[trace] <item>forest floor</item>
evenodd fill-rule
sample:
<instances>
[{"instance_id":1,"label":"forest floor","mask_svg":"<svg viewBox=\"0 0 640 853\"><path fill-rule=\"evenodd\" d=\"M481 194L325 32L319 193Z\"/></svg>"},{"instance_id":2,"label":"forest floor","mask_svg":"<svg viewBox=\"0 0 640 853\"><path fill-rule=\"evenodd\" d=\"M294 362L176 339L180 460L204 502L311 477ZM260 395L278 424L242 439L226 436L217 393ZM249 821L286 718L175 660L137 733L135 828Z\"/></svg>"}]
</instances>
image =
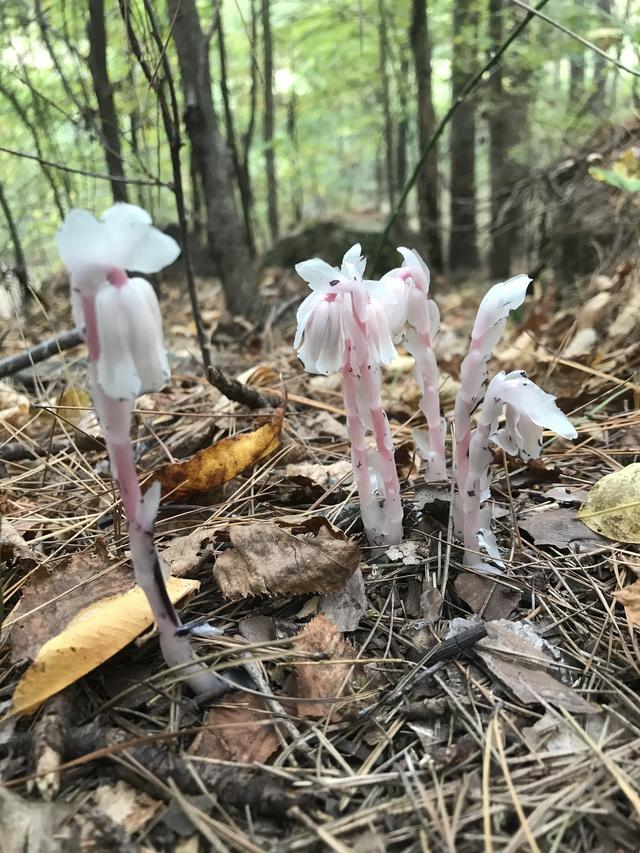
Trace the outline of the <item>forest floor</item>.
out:
<instances>
[{"instance_id":1,"label":"forest floor","mask_svg":"<svg viewBox=\"0 0 640 853\"><path fill-rule=\"evenodd\" d=\"M629 263L588 283L562 305L552 288L536 289L498 347L495 369L523 369L557 399L578 429L577 441L549 440L540 460L526 465L495 452L493 489L495 525L508 568L503 576L487 577L465 570L449 524L450 489L425 485L410 439L419 397L409 357L401 355L388 371L383 394L395 438L405 512L405 541L398 547L372 550L364 540L350 473L349 448L338 378L305 375L291 347L301 283L288 273L270 272L263 283L266 319L258 329L222 316L215 284L201 281L204 318L212 334L214 363L265 397L258 409L233 401L205 380L195 347L195 332L181 285L163 286L163 309L174 374L170 388L139 400L136 436L139 472L167 471L166 465L214 448L221 438L239 437L255 463L220 485L219 467L198 455L191 485L166 486L157 528L159 548L173 571L181 618L216 624L225 634L193 641L214 670L232 676L242 663L254 676L251 689L233 690L215 704L190 694L177 673L165 668L148 615L130 596L132 580L125 536L99 433L85 390L86 363L82 346L22 372L0 386L3 630L0 652L0 697L6 717L0 725L0 847L3 851L303 851L584 851L638 851L640 828L640 593L619 593L640 575L638 546L600 536L576 517L594 483L640 460L640 266ZM443 409L451 416L462 355L483 289L454 290L435 283L442 319L439 341ZM47 309L31 304L1 342L0 358L72 325L63 279L50 284ZM269 440L255 462L258 434ZM91 619L72 621L91 604ZM54 640L58 656L41 657ZM282 421L283 385L289 398Z\"/></svg>"}]
</instances>

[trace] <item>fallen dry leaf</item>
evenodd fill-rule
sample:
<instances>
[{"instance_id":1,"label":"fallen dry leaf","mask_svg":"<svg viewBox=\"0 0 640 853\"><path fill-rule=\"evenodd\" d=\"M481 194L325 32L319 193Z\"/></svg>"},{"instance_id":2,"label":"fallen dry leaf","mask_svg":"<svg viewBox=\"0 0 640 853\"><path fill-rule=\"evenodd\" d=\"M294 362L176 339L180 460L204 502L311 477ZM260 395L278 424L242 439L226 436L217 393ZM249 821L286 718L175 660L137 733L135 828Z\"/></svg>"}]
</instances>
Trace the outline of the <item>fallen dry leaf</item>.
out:
<instances>
[{"instance_id":1,"label":"fallen dry leaf","mask_svg":"<svg viewBox=\"0 0 640 853\"><path fill-rule=\"evenodd\" d=\"M40 563L44 557L37 552L31 549L23 537L13 524L6 517L0 516L0 561L4 564L20 563L23 570L28 571Z\"/></svg>"},{"instance_id":2,"label":"fallen dry leaf","mask_svg":"<svg viewBox=\"0 0 640 853\"><path fill-rule=\"evenodd\" d=\"M593 531L612 540L628 543L640 543L640 463L634 463L605 476L594 485L583 507L578 513L578 517Z\"/></svg>"},{"instance_id":3,"label":"fallen dry leaf","mask_svg":"<svg viewBox=\"0 0 640 853\"><path fill-rule=\"evenodd\" d=\"M261 698L257 696L238 691L227 695L221 702L207 712L203 731L197 736L189 750L190 754L210 759L234 761L247 764L255 762L263 764L279 748L280 744L271 713Z\"/></svg>"},{"instance_id":4,"label":"fallen dry leaf","mask_svg":"<svg viewBox=\"0 0 640 853\"><path fill-rule=\"evenodd\" d=\"M323 595L320 599L319 605L320 611L330 619L341 632L350 632L356 630L361 618L367 607L367 600L363 575L361 570L357 569L346 582L344 589Z\"/></svg>"},{"instance_id":5,"label":"fallen dry leaf","mask_svg":"<svg viewBox=\"0 0 640 853\"><path fill-rule=\"evenodd\" d=\"M230 527L230 537L233 548L224 552L218 557L214 566L214 576L224 595L232 599L256 595L281 596L311 592L323 593L341 590L360 562L360 552L357 545L348 539L324 517L320 516L303 521L280 519Z\"/></svg>"},{"instance_id":6,"label":"fallen dry leaf","mask_svg":"<svg viewBox=\"0 0 640 853\"><path fill-rule=\"evenodd\" d=\"M92 796L98 810L109 818L115 825L123 828L129 836L144 828L163 806L161 802L152 798L144 792L133 788L120 779L115 785L107 784L99 785Z\"/></svg>"},{"instance_id":7,"label":"fallen dry leaf","mask_svg":"<svg viewBox=\"0 0 640 853\"><path fill-rule=\"evenodd\" d=\"M520 601L521 593L490 577L464 572L458 576L454 582L455 589L459 597L471 608L472 612L487 621L505 618L513 611Z\"/></svg>"},{"instance_id":8,"label":"fallen dry leaf","mask_svg":"<svg viewBox=\"0 0 640 853\"><path fill-rule=\"evenodd\" d=\"M340 631L326 615L320 614L307 624L296 637L296 647L298 651L326 655L329 660L295 664L296 682L296 693L299 700L317 700L315 701L299 701L297 711L300 716L318 718L325 716L333 708L332 717L338 717L340 712L340 704L333 701L350 693L352 680L359 674L360 668L352 663L340 662L345 659L352 661L355 656L355 649L342 638Z\"/></svg>"},{"instance_id":9,"label":"fallen dry leaf","mask_svg":"<svg viewBox=\"0 0 640 853\"><path fill-rule=\"evenodd\" d=\"M203 449L184 461L167 464L154 473L152 480L160 482L163 496L169 494L173 500L214 489L229 481L260 460L268 456L279 446L285 407L280 407L274 413L271 422L250 432L223 439L211 446Z\"/></svg>"},{"instance_id":10,"label":"fallen dry leaf","mask_svg":"<svg viewBox=\"0 0 640 853\"><path fill-rule=\"evenodd\" d=\"M0 435L13 435L13 431L4 429L4 424L18 429L24 426L27 422L29 418L30 408L29 400L25 395L18 392L8 382L0 382Z\"/></svg>"},{"instance_id":11,"label":"fallen dry leaf","mask_svg":"<svg viewBox=\"0 0 640 853\"><path fill-rule=\"evenodd\" d=\"M591 549L606 546L606 541L588 529L586 525L580 520L574 509L566 508L555 508L534 512L518 521L518 527L529 535L537 546L549 545L561 549L572 549L583 552Z\"/></svg>"},{"instance_id":12,"label":"fallen dry leaf","mask_svg":"<svg viewBox=\"0 0 640 853\"><path fill-rule=\"evenodd\" d=\"M575 691L552 675L550 670L558 669L562 666L543 651L544 643L536 634L532 626L525 622L511 622L500 620L486 623L487 637L474 644L473 652L482 662L491 675L522 703L526 705L537 705L543 700L553 705L567 709L571 713L594 713L600 710L598 706L585 700ZM454 633L457 628L470 626L469 620L456 619L451 623Z\"/></svg>"},{"instance_id":13,"label":"fallen dry leaf","mask_svg":"<svg viewBox=\"0 0 640 853\"><path fill-rule=\"evenodd\" d=\"M627 618L630 623L640 627L640 581L635 581L634 583L618 591L614 592L613 597L624 606Z\"/></svg>"},{"instance_id":14,"label":"fallen dry leaf","mask_svg":"<svg viewBox=\"0 0 640 853\"><path fill-rule=\"evenodd\" d=\"M40 648L35 659L19 681L14 694L9 716L31 713L45 700L94 669L123 648L153 623L153 617L143 590L137 587L122 594L103 599L84 608L67 624L63 630ZM200 587L198 581L170 577L167 582L168 594L174 603Z\"/></svg>"},{"instance_id":15,"label":"fallen dry leaf","mask_svg":"<svg viewBox=\"0 0 640 853\"><path fill-rule=\"evenodd\" d=\"M0 788L0 837L2 841L1 848L4 853L60 853L64 850L80 849L68 821L72 806L63 802L45 803L28 800L4 788Z\"/></svg>"},{"instance_id":16,"label":"fallen dry leaf","mask_svg":"<svg viewBox=\"0 0 640 853\"><path fill-rule=\"evenodd\" d=\"M33 660L43 644L57 635L80 610L101 599L125 592L135 585L131 569L124 565L119 565L110 558L102 539L97 539L95 546L72 555L36 571L22 590L20 601L10 614L4 626L10 633L12 660L16 663L26 660Z\"/></svg>"}]
</instances>

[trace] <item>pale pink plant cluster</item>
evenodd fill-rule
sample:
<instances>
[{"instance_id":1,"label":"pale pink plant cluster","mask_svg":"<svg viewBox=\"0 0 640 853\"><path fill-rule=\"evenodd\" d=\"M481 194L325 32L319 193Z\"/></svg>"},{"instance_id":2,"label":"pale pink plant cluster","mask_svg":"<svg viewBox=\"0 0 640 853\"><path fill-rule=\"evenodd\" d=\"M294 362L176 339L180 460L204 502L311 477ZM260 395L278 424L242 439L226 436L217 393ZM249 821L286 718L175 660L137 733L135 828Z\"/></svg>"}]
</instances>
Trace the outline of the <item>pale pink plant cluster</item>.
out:
<instances>
[{"instance_id":1,"label":"pale pink plant cluster","mask_svg":"<svg viewBox=\"0 0 640 853\"><path fill-rule=\"evenodd\" d=\"M70 211L57 237L58 248L70 276L72 305L78 330L83 334L89 354L89 380L96 412L104 434L113 476L117 481L128 526L130 546L136 581L145 593L155 620L164 657L169 666L178 668L195 693L209 693L224 689L221 680L198 661L168 593L166 583L167 575L154 543L154 526L160 499L160 486L156 482L143 495L137 474L133 447L130 436L132 415L136 397L143 393L159 390L170 382L170 373L163 337L159 304L151 283L140 277L129 278L127 269L153 274L173 262L180 252L177 242L152 226L150 217L143 209L120 202L105 212L99 220L85 210Z\"/></svg>"},{"instance_id":2,"label":"pale pink plant cluster","mask_svg":"<svg viewBox=\"0 0 640 853\"><path fill-rule=\"evenodd\" d=\"M398 544L402 538L402 508L391 433L381 401L382 367L395 359L400 342L415 359L415 377L422 394L420 405L427 429L413 429L413 438L426 463L426 481L447 481L445 449L446 423L440 411L439 374L434 345L440 322L439 309L429 297L430 272L416 251L399 247L404 263L377 281L364 280L365 262L358 244L347 251L339 270L317 258L297 264L295 269L313 290L298 309L298 325L294 345L307 372L325 374L341 370L355 481L366 535L372 545ZM501 572L500 556L490 525L491 442L526 460L540 456L544 428L567 438L576 438L576 430L556 405L553 397L528 380L523 372L499 373L489 382L488 364L494 348L505 327L509 313L523 303L530 279L522 274L493 286L482 299L473 328L469 350L461 366L461 386L455 403L453 469L456 488L453 511L455 531L465 546L465 565L487 572ZM475 426L472 417L484 399L484 404ZM505 409L505 427L499 426Z\"/></svg>"}]
</instances>

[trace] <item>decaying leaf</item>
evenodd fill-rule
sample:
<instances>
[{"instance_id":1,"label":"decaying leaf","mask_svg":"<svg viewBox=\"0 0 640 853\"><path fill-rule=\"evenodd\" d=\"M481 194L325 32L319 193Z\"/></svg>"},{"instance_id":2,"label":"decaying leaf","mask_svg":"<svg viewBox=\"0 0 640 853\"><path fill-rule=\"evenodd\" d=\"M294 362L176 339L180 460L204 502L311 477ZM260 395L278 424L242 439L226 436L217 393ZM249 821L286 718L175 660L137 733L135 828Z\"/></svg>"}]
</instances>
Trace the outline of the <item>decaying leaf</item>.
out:
<instances>
[{"instance_id":1,"label":"decaying leaf","mask_svg":"<svg viewBox=\"0 0 640 853\"><path fill-rule=\"evenodd\" d=\"M593 487L585 504L579 512L578 517L593 531L612 540L630 543L640 543L640 463L634 463L605 476Z\"/></svg>"},{"instance_id":2,"label":"decaying leaf","mask_svg":"<svg viewBox=\"0 0 640 853\"><path fill-rule=\"evenodd\" d=\"M522 703L529 706L539 704L543 700L554 706L565 708L571 713L593 713L600 710L598 706L585 700L574 690L560 681L550 672L560 668L560 664L545 653L543 641L536 635L532 626L525 622L509 622L505 620L486 622L487 637L477 642L472 651L482 662L491 675ZM457 619L452 622L452 630L468 626L470 621Z\"/></svg>"},{"instance_id":3,"label":"decaying leaf","mask_svg":"<svg viewBox=\"0 0 640 853\"><path fill-rule=\"evenodd\" d=\"M103 541L99 538L94 546L37 570L23 588L20 601L10 614L3 629L9 631L13 662L17 663L26 660L33 660L43 644L57 635L80 610L101 599L125 592L135 586L131 569L124 565L120 565L110 558Z\"/></svg>"},{"instance_id":4,"label":"decaying leaf","mask_svg":"<svg viewBox=\"0 0 640 853\"><path fill-rule=\"evenodd\" d=\"M10 564L15 562L19 562L24 570L28 571L41 562L44 557L31 548L17 529L6 517L0 515L0 561L5 564Z\"/></svg>"},{"instance_id":5,"label":"decaying leaf","mask_svg":"<svg viewBox=\"0 0 640 853\"><path fill-rule=\"evenodd\" d=\"M346 582L344 589L323 595L320 599L319 605L320 609L336 626L342 632L356 631L361 618L367 607L367 600L363 575L361 570L357 569Z\"/></svg>"},{"instance_id":6,"label":"decaying leaf","mask_svg":"<svg viewBox=\"0 0 640 853\"><path fill-rule=\"evenodd\" d=\"M270 423L261 426L251 432L220 440L215 444L200 451L186 460L165 465L154 474L153 480L160 482L163 495L170 494L174 500L216 488L231 480L258 461L268 456L279 446L284 414L284 405L275 411Z\"/></svg>"},{"instance_id":7,"label":"decaying leaf","mask_svg":"<svg viewBox=\"0 0 640 853\"><path fill-rule=\"evenodd\" d=\"M490 577L477 575L469 572L464 572L457 577L454 583L455 590L460 598L469 605L473 613L488 621L505 618L513 611L520 601L521 595L520 590L515 590L495 579Z\"/></svg>"},{"instance_id":8,"label":"decaying leaf","mask_svg":"<svg viewBox=\"0 0 640 853\"><path fill-rule=\"evenodd\" d=\"M74 832L68 824L68 819L72 809L70 805L62 802L46 803L28 800L3 787L0 791L0 835L3 853L61 853L65 849L78 849L77 838L73 839Z\"/></svg>"},{"instance_id":9,"label":"decaying leaf","mask_svg":"<svg viewBox=\"0 0 640 853\"><path fill-rule=\"evenodd\" d=\"M614 593L614 598L625 607L625 612L629 623L633 624L640 627L640 581L635 581L634 583Z\"/></svg>"},{"instance_id":10,"label":"decaying leaf","mask_svg":"<svg viewBox=\"0 0 640 853\"><path fill-rule=\"evenodd\" d=\"M163 806L161 802L152 798L144 792L133 788L120 779L115 785L105 784L98 786L93 795L93 799L98 810L117 826L122 827L130 836L144 828Z\"/></svg>"},{"instance_id":11,"label":"decaying leaf","mask_svg":"<svg viewBox=\"0 0 640 853\"><path fill-rule=\"evenodd\" d=\"M574 509L566 508L554 508L533 512L518 521L519 528L529 534L533 541L538 546L548 545L561 549L570 549L582 552L605 546L606 541L590 530L586 526L579 518Z\"/></svg>"},{"instance_id":12,"label":"decaying leaf","mask_svg":"<svg viewBox=\"0 0 640 853\"><path fill-rule=\"evenodd\" d=\"M234 692L224 697L222 701L208 711L204 725L204 730L197 736L189 750L190 754L210 759L226 760L249 764L254 762L263 763L278 749L280 745L272 715L260 697L242 692Z\"/></svg>"},{"instance_id":13,"label":"decaying leaf","mask_svg":"<svg viewBox=\"0 0 640 853\"><path fill-rule=\"evenodd\" d=\"M325 716L332 709L332 717L338 716L341 703L330 701L349 695L354 678L360 673L361 668L352 662L355 656L355 649L342 638L340 631L326 615L320 614L307 624L296 638L296 647L298 651L327 655L327 661L300 662L295 665L296 679L296 695L303 701L299 701L297 711L300 716L317 718ZM344 660L352 661L345 664Z\"/></svg>"},{"instance_id":14,"label":"decaying leaf","mask_svg":"<svg viewBox=\"0 0 640 853\"><path fill-rule=\"evenodd\" d=\"M324 593L341 590L360 562L360 548L322 516L301 521L281 519L231 527L230 536L234 547L219 556L214 567L214 576L225 596L232 599L256 595L282 596L310 592Z\"/></svg>"},{"instance_id":15,"label":"decaying leaf","mask_svg":"<svg viewBox=\"0 0 640 853\"><path fill-rule=\"evenodd\" d=\"M30 408L29 400L25 395L18 392L8 382L0 382L0 435L13 434L11 430L5 429L5 424L18 429L24 426L27 422L29 418Z\"/></svg>"},{"instance_id":16,"label":"decaying leaf","mask_svg":"<svg viewBox=\"0 0 640 853\"><path fill-rule=\"evenodd\" d=\"M153 623L153 617L142 588L136 587L122 594L103 599L84 608L71 620L61 632L42 646L33 662L19 681L14 694L10 716L31 713L45 700L94 669L123 648ZM169 578L167 582L168 594L173 602L198 589L199 583L193 580Z\"/></svg>"}]
</instances>

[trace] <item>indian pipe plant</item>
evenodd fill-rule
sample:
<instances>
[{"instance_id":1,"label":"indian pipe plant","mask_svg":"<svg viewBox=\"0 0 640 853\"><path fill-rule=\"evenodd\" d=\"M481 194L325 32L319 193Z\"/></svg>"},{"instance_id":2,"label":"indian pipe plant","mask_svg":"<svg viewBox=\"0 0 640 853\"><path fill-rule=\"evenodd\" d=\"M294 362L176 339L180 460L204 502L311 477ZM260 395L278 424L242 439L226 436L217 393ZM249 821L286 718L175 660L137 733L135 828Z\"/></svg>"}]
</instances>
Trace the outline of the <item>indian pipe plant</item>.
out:
<instances>
[{"instance_id":1,"label":"indian pipe plant","mask_svg":"<svg viewBox=\"0 0 640 853\"><path fill-rule=\"evenodd\" d=\"M354 473L365 533L371 545L397 544L402 538L402 509L389 424L381 403L382 365L392 362L400 341L415 360L415 376L422 393L420 404L427 430L413 429L414 440L425 460L427 481L447 480L445 452L446 423L439 408L439 375L434 347L439 325L439 309L429 297L429 270L417 252L402 247L398 249L405 262L376 282L363 279L366 264L358 244L347 251L339 270L316 258L298 264L295 269L313 290L298 309L295 347L306 370L316 374L342 370L344 400ZM518 275L491 287L481 302L471 334L469 350L461 366L461 385L455 401L453 467L455 494L453 511L455 532L464 544L464 564L482 572L502 572L499 552L490 525L491 442L526 460L540 456L544 428L566 438L576 438L577 432L552 397L527 378L524 372L499 373L489 381L488 363L507 322L508 314L523 303L530 280L526 275ZM480 404L484 403L474 427L472 417ZM499 427L504 409L504 427Z\"/></svg>"},{"instance_id":2,"label":"indian pipe plant","mask_svg":"<svg viewBox=\"0 0 640 853\"><path fill-rule=\"evenodd\" d=\"M156 625L164 658L169 667L180 667L180 673L196 694L224 692L225 684L198 660L190 645L188 626L183 626L167 591L165 570L154 543L154 525L160 498L160 485L156 482L143 495L136 471L134 451L130 436L131 418L136 397L143 393L159 390L169 382L170 374L163 338L160 310L156 295L150 283L141 277L128 278L127 269L148 273L158 272L177 258L181 250L173 239L152 226L150 216L141 208L121 202L107 210L99 220L87 211L71 210L57 236L59 252L70 275L72 306L77 327L85 339L89 357L89 382L97 416L104 434L113 477L117 481L128 526L129 541L136 581L147 597Z\"/></svg>"}]
</instances>

